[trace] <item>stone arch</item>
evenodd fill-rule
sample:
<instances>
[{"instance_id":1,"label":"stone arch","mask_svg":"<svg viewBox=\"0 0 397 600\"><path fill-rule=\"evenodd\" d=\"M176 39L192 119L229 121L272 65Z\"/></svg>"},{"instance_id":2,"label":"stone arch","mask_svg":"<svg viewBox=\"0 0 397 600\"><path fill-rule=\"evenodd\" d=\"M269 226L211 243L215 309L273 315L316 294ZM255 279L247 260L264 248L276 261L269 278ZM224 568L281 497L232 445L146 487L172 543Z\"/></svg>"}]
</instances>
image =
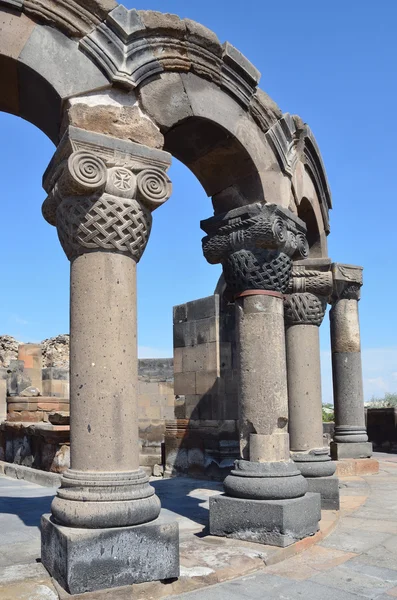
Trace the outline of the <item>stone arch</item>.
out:
<instances>
[{"instance_id":1,"label":"stone arch","mask_svg":"<svg viewBox=\"0 0 397 600\"><path fill-rule=\"evenodd\" d=\"M57 144L69 124L90 130L103 127L101 132L154 147L167 149L191 168L213 200L215 214L256 201L280 204L296 213L299 196L294 188L294 170L303 167L317 186L327 189L321 158L311 132L298 118L282 113L278 107L258 86L260 73L231 43L221 44L215 34L198 23L172 15L148 11L127 10L112 0L91 0L89 6L81 0L1 0L0 74L5 82L0 93L0 110L11 112L34 123ZM181 142L188 139L195 142L195 147ZM216 183L210 172L216 166ZM317 193L320 210L324 199Z\"/></svg>"}]
</instances>

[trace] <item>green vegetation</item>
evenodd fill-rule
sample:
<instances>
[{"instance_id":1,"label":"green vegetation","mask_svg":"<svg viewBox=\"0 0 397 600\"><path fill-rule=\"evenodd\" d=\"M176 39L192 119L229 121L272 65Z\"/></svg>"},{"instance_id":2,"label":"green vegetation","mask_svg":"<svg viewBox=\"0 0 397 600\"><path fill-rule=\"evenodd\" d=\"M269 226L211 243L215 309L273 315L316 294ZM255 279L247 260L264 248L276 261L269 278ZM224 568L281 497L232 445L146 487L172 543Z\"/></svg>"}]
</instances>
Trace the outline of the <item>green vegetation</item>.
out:
<instances>
[{"instance_id":1,"label":"green vegetation","mask_svg":"<svg viewBox=\"0 0 397 600\"><path fill-rule=\"evenodd\" d=\"M364 404L368 408L380 408L397 407L397 393L385 393L385 397L381 398L372 397L371 401Z\"/></svg>"},{"instance_id":2,"label":"green vegetation","mask_svg":"<svg viewBox=\"0 0 397 600\"><path fill-rule=\"evenodd\" d=\"M333 422L334 420L334 408L332 404L323 404L322 407L323 422Z\"/></svg>"}]
</instances>

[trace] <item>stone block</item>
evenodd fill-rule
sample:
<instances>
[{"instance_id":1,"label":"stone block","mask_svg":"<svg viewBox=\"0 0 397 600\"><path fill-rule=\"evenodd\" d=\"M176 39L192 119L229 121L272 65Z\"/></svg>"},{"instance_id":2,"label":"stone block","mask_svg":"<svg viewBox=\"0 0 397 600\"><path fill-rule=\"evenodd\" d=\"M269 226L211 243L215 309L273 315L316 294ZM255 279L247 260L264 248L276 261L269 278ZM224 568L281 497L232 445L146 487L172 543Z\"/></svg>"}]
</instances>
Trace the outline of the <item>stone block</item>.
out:
<instances>
[{"instance_id":1,"label":"stone block","mask_svg":"<svg viewBox=\"0 0 397 600\"><path fill-rule=\"evenodd\" d=\"M174 324L173 329L173 344L174 348L180 348L192 346L196 345L196 321L188 321L186 322L178 323Z\"/></svg>"},{"instance_id":2,"label":"stone block","mask_svg":"<svg viewBox=\"0 0 397 600\"><path fill-rule=\"evenodd\" d=\"M187 310L187 319L188 321L204 319L211 317L219 317L219 297L216 293L214 295L192 301L186 304Z\"/></svg>"},{"instance_id":3,"label":"stone block","mask_svg":"<svg viewBox=\"0 0 397 600\"><path fill-rule=\"evenodd\" d=\"M196 374L196 394L201 394L216 393L217 389L218 375L218 371L198 371Z\"/></svg>"},{"instance_id":4,"label":"stone block","mask_svg":"<svg viewBox=\"0 0 397 600\"><path fill-rule=\"evenodd\" d=\"M330 446L331 454L331 458L334 460L348 459L349 458L356 459L360 459L370 458L373 452L372 443L370 442L344 443L342 442L331 442Z\"/></svg>"},{"instance_id":5,"label":"stone block","mask_svg":"<svg viewBox=\"0 0 397 600\"><path fill-rule=\"evenodd\" d=\"M182 360L183 372L211 371L219 369L219 350L217 342L212 342L186 348L183 349Z\"/></svg>"},{"instance_id":6,"label":"stone block","mask_svg":"<svg viewBox=\"0 0 397 600\"><path fill-rule=\"evenodd\" d=\"M193 115L192 110L179 73L161 73L158 78L143 86L139 91L142 108L146 112L156 121L162 131L166 131L175 124Z\"/></svg>"},{"instance_id":7,"label":"stone block","mask_svg":"<svg viewBox=\"0 0 397 600\"><path fill-rule=\"evenodd\" d=\"M357 476L377 474L379 471L379 463L377 459L371 458L367 458L363 459L342 459L336 462L336 474L338 477L351 476Z\"/></svg>"},{"instance_id":8,"label":"stone block","mask_svg":"<svg viewBox=\"0 0 397 600\"><path fill-rule=\"evenodd\" d=\"M69 380L45 379L42 384L42 392L44 396L48 396L62 398L69 397L70 393Z\"/></svg>"},{"instance_id":9,"label":"stone block","mask_svg":"<svg viewBox=\"0 0 397 600\"><path fill-rule=\"evenodd\" d=\"M202 398L198 395L195 394L191 395L185 395L185 419L200 419L199 412L199 403Z\"/></svg>"},{"instance_id":10,"label":"stone block","mask_svg":"<svg viewBox=\"0 0 397 600\"><path fill-rule=\"evenodd\" d=\"M210 498L210 534L214 535L282 547L288 546L303 538L313 535L319 530L319 522L321 518L321 502L319 494L308 493L301 497L287 500L251 500L231 497L224 495L215 496Z\"/></svg>"},{"instance_id":11,"label":"stone block","mask_svg":"<svg viewBox=\"0 0 397 600\"><path fill-rule=\"evenodd\" d=\"M189 395L196 394L196 372L184 372L182 373L176 373L174 381L174 388L175 394L180 395Z\"/></svg>"},{"instance_id":12,"label":"stone block","mask_svg":"<svg viewBox=\"0 0 397 600\"><path fill-rule=\"evenodd\" d=\"M305 478L308 484L308 491L314 493L320 494L321 498L321 506L322 510L340 510L339 479L335 476L331 476L329 477L307 477Z\"/></svg>"},{"instance_id":13,"label":"stone block","mask_svg":"<svg viewBox=\"0 0 397 600\"><path fill-rule=\"evenodd\" d=\"M57 367L47 367L42 369L42 377L43 381L48 380L56 380L69 381L69 369Z\"/></svg>"},{"instance_id":14,"label":"stone block","mask_svg":"<svg viewBox=\"0 0 397 600\"><path fill-rule=\"evenodd\" d=\"M184 304L178 305L173 307L173 323L180 323L186 321L187 321L187 307L186 303Z\"/></svg>"},{"instance_id":15,"label":"stone block","mask_svg":"<svg viewBox=\"0 0 397 600\"><path fill-rule=\"evenodd\" d=\"M173 579L179 577L179 534L177 522L166 523L160 518L152 522L136 526L105 529L82 529L65 527L54 523L49 515L43 515L41 523L42 545L42 563L57 582L71 594L75 594L150 581Z\"/></svg>"},{"instance_id":16,"label":"stone block","mask_svg":"<svg viewBox=\"0 0 397 600\"><path fill-rule=\"evenodd\" d=\"M174 375L177 373L181 373L183 369L182 367L182 363L183 349L181 348L174 348Z\"/></svg>"}]
</instances>

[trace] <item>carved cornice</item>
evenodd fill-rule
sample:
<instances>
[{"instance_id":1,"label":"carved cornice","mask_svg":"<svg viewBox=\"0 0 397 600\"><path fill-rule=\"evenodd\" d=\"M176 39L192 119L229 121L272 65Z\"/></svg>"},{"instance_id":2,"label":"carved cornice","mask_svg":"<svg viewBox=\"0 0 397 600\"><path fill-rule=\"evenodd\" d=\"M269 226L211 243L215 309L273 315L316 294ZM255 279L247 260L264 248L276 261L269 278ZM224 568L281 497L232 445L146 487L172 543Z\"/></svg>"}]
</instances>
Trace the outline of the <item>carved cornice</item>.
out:
<instances>
[{"instance_id":1,"label":"carved cornice","mask_svg":"<svg viewBox=\"0 0 397 600\"><path fill-rule=\"evenodd\" d=\"M69 127L44 176L44 187L49 194L43 205L43 215L49 223L56 226L62 247L70 260L88 251L98 250L124 253L139 261L148 241L152 221L151 212L166 201L170 197L172 186L166 172L171 160L168 153L152 149L133 143Z\"/></svg>"},{"instance_id":2,"label":"carved cornice","mask_svg":"<svg viewBox=\"0 0 397 600\"><path fill-rule=\"evenodd\" d=\"M324 227L327 234L330 231L329 222L329 210L332 206L331 194L325 169L317 143L309 127L306 124L303 131L303 139L304 143L303 152L303 160L305 168L312 180L317 193L324 222Z\"/></svg>"},{"instance_id":3,"label":"carved cornice","mask_svg":"<svg viewBox=\"0 0 397 600\"><path fill-rule=\"evenodd\" d=\"M290 114L286 113L266 132L266 137L272 148L283 172L290 176L292 176L295 170L299 157L297 150L298 140L297 131L293 117Z\"/></svg>"},{"instance_id":4,"label":"carved cornice","mask_svg":"<svg viewBox=\"0 0 397 600\"><path fill-rule=\"evenodd\" d=\"M201 222L201 227L208 235L202 239L204 257L212 264L222 263L224 275L229 291L236 293L249 289L259 289L283 292L287 289L292 265L291 256L308 256L308 247L305 235L306 229L304 223L289 211L277 205L255 203L228 212Z\"/></svg>"},{"instance_id":5,"label":"carved cornice","mask_svg":"<svg viewBox=\"0 0 397 600\"><path fill-rule=\"evenodd\" d=\"M166 71L193 72L218 84L247 108L257 87L260 75L253 65L237 50L227 42L221 46L215 35L204 27L187 19L182 20L178 16L146 11L128 10L120 5L107 15L106 20L80 41L80 47L108 77L111 82L132 90L154 75Z\"/></svg>"},{"instance_id":6,"label":"carved cornice","mask_svg":"<svg viewBox=\"0 0 397 600\"><path fill-rule=\"evenodd\" d=\"M291 178L293 175L298 161L301 160L314 185L318 198L321 211L323 218L325 231L329 234L329 209L332 208L331 195L325 170L321 155L315 139L310 129L307 125L302 123L298 117L294 117L286 113L266 131L266 137L273 150L283 172Z\"/></svg>"},{"instance_id":7,"label":"carved cornice","mask_svg":"<svg viewBox=\"0 0 397 600\"><path fill-rule=\"evenodd\" d=\"M54 26L68 35L72 37L80 38L91 31L106 17L107 13L117 5L114 0L92 0L88 3L84 0L0 0L0 6L4 5L14 9L22 10L29 16L38 21Z\"/></svg>"},{"instance_id":8,"label":"carved cornice","mask_svg":"<svg viewBox=\"0 0 397 600\"><path fill-rule=\"evenodd\" d=\"M333 263L332 266L333 284L333 288L331 300L331 303L335 303L337 300L348 299L360 300L361 294L361 288L363 284L363 267L359 266L349 265L337 263Z\"/></svg>"}]
</instances>

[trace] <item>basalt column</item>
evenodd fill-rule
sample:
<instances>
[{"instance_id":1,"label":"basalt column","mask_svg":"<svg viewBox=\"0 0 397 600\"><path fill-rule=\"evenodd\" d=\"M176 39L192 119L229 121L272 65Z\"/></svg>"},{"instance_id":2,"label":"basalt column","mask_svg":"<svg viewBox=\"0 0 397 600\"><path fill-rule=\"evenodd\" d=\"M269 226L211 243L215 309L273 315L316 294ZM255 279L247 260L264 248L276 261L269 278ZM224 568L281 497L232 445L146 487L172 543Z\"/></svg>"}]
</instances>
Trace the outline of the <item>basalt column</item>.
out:
<instances>
[{"instance_id":1,"label":"basalt column","mask_svg":"<svg viewBox=\"0 0 397 600\"><path fill-rule=\"evenodd\" d=\"M203 240L204 255L210 263L221 263L229 294L235 297L237 328L236 333L238 353L240 457L231 473L224 481L225 494L210 499L210 532L215 535L226 536L280 546L286 546L317 531L320 517L320 495L307 493L307 482L290 458L288 435L288 406L284 324L283 294L287 289L290 277L293 256L307 256L307 248L304 223L289 211L278 206L255 203L203 221L200 226L208 235Z\"/></svg>"},{"instance_id":2,"label":"basalt column","mask_svg":"<svg viewBox=\"0 0 397 600\"><path fill-rule=\"evenodd\" d=\"M137 404L136 273L136 264L142 256L149 237L152 220L151 212L170 196L171 185L166 173L171 158L167 153L136 144L70 127L61 142L44 178L44 186L49 195L43 206L43 214L47 221L56 226L61 244L71 264L71 364L70 368L71 466L63 475L61 486L51 506L52 514L42 518L42 562L54 578L72 594L135 583L178 576L178 529L176 523L164 524L159 519L160 503L144 472L139 467Z\"/></svg>"},{"instance_id":3,"label":"basalt column","mask_svg":"<svg viewBox=\"0 0 397 600\"><path fill-rule=\"evenodd\" d=\"M334 459L354 458L352 459L367 458L372 455L372 443L368 442L365 421L360 340L360 332L358 310L358 304L362 282L362 267L336 263L332 264L333 281L332 307L330 313L333 380L335 417L335 432L333 441L331 445L331 454Z\"/></svg>"},{"instance_id":4,"label":"basalt column","mask_svg":"<svg viewBox=\"0 0 397 600\"><path fill-rule=\"evenodd\" d=\"M319 329L324 317L328 298L332 290L331 260L327 259L310 259L303 261L298 261L294 263L288 291L291 293L284 300L286 331L286 346L288 381L289 411L289 426L291 457L307 481L309 491L321 493L323 509L339 509L339 491L338 480L334 475L336 467L329 455L329 449L324 447L323 440L321 384Z\"/></svg>"}]
</instances>

